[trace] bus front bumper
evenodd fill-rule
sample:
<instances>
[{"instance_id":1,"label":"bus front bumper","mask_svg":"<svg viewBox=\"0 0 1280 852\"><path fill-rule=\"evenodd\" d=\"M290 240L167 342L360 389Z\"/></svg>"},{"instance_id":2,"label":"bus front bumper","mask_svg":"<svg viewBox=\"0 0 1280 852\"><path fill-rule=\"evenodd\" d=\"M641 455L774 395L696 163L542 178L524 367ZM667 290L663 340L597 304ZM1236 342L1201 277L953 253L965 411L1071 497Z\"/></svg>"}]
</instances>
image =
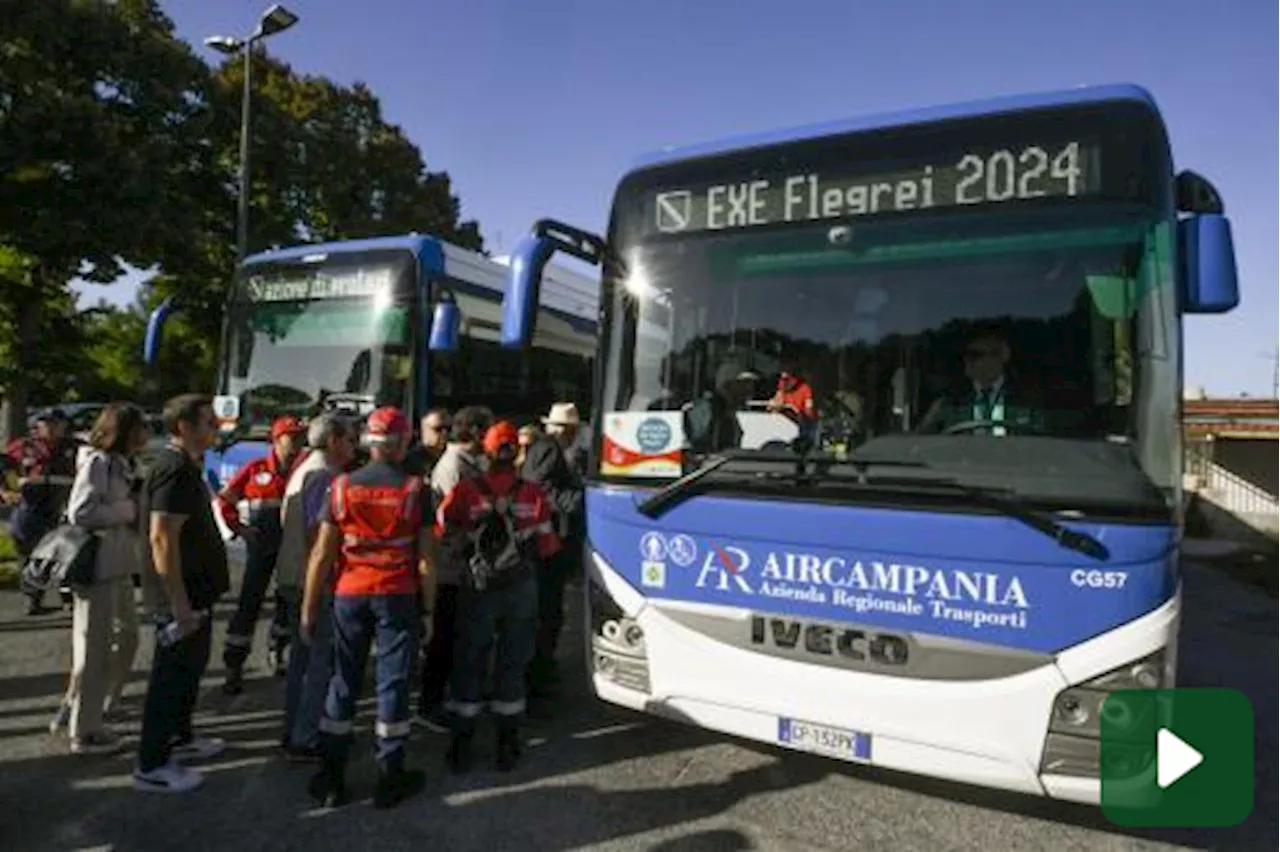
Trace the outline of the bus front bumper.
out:
<instances>
[{"instance_id":1,"label":"bus front bumper","mask_svg":"<svg viewBox=\"0 0 1280 852\"><path fill-rule=\"evenodd\" d=\"M731 735L906 773L1094 805L1100 803L1100 731L1097 717L1106 694L1113 689L1172 687L1181 602L1180 590L1162 606L1138 619L1058 654L1052 663L1011 677L981 681L924 681L848 672L764 656L717 642L672 620L613 572L598 555L591 556L586 594L589 609L605 606L619 615L601 636L599 613L593 614L587 662L596 694L604 701ZM796 738L784 732L796 730L794 722L819 736Z\"/></svg>"}]
</instances>

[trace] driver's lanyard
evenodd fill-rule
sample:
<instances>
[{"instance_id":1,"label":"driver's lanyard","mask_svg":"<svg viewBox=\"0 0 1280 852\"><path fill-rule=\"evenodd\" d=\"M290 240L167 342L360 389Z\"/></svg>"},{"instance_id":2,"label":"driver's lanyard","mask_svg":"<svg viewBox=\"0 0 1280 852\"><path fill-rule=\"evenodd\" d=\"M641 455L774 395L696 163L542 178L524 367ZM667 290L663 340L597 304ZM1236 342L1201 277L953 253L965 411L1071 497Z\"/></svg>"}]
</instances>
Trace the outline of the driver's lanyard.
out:
<instances>
[{"instance_id":1,"label":"driver's lanyard","mask_svg":"<svg viewBox=\"0 0 1280 852\"><path fill-rule=\"evenodd\" d=\"M989 389L977 393L978 397L973 406L973 419L980 421L990 421L996 424L1003 423L1005 411L1004 402L1004 386L994 392ZM991 434L1001 436L1006 434L1005 428L997 425L991 428Z\"/></svg>"}]
</instances>

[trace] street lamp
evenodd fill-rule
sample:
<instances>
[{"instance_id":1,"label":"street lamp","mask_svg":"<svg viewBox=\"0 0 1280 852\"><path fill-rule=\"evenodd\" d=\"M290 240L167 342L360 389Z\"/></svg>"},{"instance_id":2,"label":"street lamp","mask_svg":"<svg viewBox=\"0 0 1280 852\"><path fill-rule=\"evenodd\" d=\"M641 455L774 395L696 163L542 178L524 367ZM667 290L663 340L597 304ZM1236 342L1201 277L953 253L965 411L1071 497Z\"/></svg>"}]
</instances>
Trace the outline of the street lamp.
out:
<instances>
[{"instance_id":1,"label":"street lamp","mask_svg":"<svg viewBox=\"0 0 1280 852\"><path fill-rule=\"evenodd\" d=\"M254 32L247 37L212 36L203 40L206 46L226 56L232 56L240 52L244 54L244 77L241 116L237 224L237 260L242 262L247 253L250 177L250 133L252 48L257 42L286 30L299 21L298 16L279 4L274 4L263 13Z\"/></svg>"}]
</instances>

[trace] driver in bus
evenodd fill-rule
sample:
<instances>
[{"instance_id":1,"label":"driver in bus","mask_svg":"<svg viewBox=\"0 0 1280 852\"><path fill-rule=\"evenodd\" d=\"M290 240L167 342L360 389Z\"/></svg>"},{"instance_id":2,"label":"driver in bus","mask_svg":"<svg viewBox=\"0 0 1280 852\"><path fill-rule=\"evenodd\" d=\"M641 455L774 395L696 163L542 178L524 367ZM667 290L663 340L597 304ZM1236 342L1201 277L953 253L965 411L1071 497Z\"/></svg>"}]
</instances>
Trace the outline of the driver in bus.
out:
<instances>
[{"instance_id":1,"label":"driver in bus","mask_svg":"<svg viewBox=\"0 0 1280 852\"><path fill-rule=\"evenodd\" d=\"M794 363L788 361L783 363L774 395L768 402L767 407L768 412L781 414L794 422L799 429L801 439L812 442L815 436L818 414L812 386L798 375Z\"/></svg>"},{"instance_id":2,"label":"driver in bus","mask_svg":"<svg viewBox=\"0 0 1280 852\"><path fill-rule=\"evenodd\" d=\"M963 355L965 383L945 393L935 401L921 421L918 430L926 433L948 432L1002 436L1008 433L1008 426L1030 427L1034 431L1043 431L1041 407L1032 391L1009 375L1008 366L1012 353L1006 337L998 328L984 327L975 330L968 336Z\"/></svg>"}]
</instances>

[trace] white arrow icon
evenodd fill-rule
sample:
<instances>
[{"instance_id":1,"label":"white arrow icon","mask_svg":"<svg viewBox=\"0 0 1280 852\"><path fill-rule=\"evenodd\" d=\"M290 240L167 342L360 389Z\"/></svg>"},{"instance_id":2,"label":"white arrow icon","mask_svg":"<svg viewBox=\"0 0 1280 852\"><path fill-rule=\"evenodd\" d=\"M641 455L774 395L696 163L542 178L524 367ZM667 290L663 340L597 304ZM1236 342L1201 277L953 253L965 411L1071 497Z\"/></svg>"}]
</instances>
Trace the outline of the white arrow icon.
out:
<instances>
[{"instance_id":1,"label":"white arrow icon","mask_svg":"<svg viewBox=\"0 0 1280 852\"><path fill-rule=\"evenodd\" d=\"M1157 747L1157 783L1161 790L1168 787L1203 762L1204 755L1164 727L1157 731L1156 743Z\"/></svg>"}]
</instances>

